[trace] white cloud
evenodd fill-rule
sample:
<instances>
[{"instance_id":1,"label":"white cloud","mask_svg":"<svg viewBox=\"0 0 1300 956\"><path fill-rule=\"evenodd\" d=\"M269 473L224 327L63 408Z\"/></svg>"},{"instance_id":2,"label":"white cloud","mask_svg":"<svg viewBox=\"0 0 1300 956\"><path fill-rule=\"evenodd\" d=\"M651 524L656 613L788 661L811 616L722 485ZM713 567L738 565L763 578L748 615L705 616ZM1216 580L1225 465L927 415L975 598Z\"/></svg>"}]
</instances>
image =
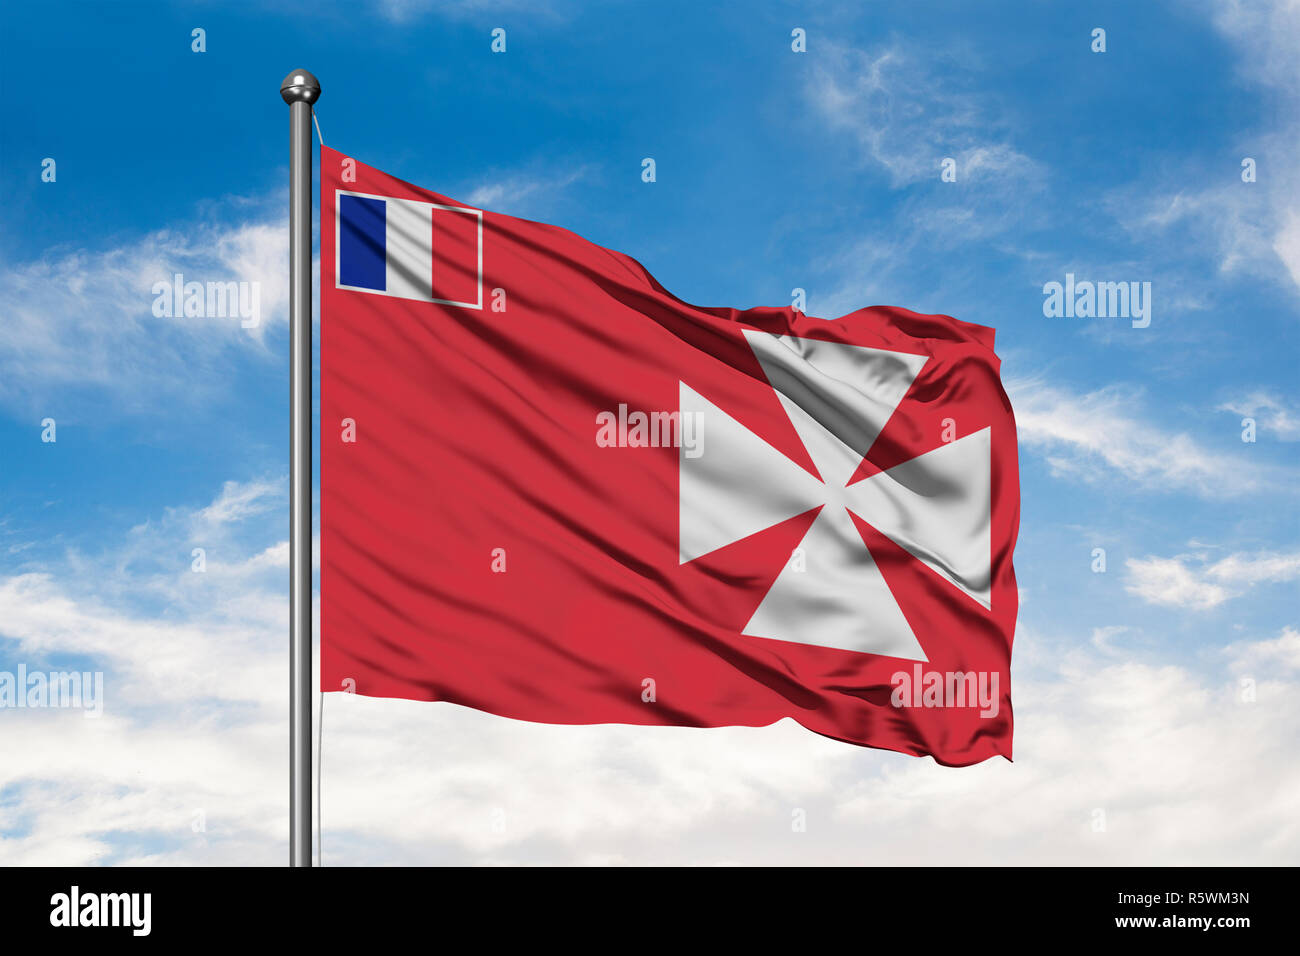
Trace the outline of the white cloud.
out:
<instances>
[{"instance_id":1,"label":"white cloud","mask_svg":"<svg viewBox=\"0 0 1300 956\"><path fill-rule=\"evenodd\" d=\"M1129 632L1130 627L1122 625L1110 625L1106 626L1093 628L1090 643L1098 650L1110 654L1115 654L1121 652L1113 645L1113 639Z\"/></svg>"},{"instance_id":2,"label":"white cloud","mask_svg":"<svg viewBox=\"0 0 1300 956\"><path fill-rule=\"evenodd\" d=\"M177 623L164 616L155 619L115 609L94 598L78 596L71 581L43 573L27 573L0 579L0 636L14 642L9 653L56 661L69 655L88 656L100 662L97 669L111 669L115 676L108 684L107 693L116 699L111 706L201 702L214 698L227 702L256 700L254 675L269 676L275 672L277 656L262 628L273 615L261 613L260 595L250 595L258 612L241 620L230 614L219 598L210 612ZM209 601L216 590L205 575L193 574L196 589L202 589ZM287 605L282 614L287 628Z\"/></svg>"},{"instance_id":3,"label":"white cloud","mask_svg":"<svg viewBox=\"0 0 1300 956\"><path fill-rule=\"evenodd\" d=\"M330 695L323 710L325 863L964 863L1294 863L1300 836L1292 822L1300 772L1292 759L1300 725L1300 682L1294 676L1300 638L1292 628L1273 640L1237 643L1227 650L1234 671L1272 661L1254 704L1241 703L1230 673L1202 675L1171 661L1058 647L1022 628L1018 638L1016 763L999 760L960 770L828 741L786 721L769 728L562 727L515 722L448 705ZM115 552L0 580L0 652L6 662L82 655L107 671L106 715L95 721L67 711L8 711L0 748L0 863L283 864L286 851L284 544L271 538L229 556L239 574L169 578L170 597L153 612L137 606L140 595L106 583L122 560ZM182 550L196 516L217 503L247 497L237 484L203 507L172 510L144 525L153 547ZM1219 570L1227 579L1276 575L1273 563L1251 555ZM222 528L257 530L264 517L239 510ZM790 831L795 808L807 811L807 833ZM1095 809L1105 811L1106 832L1092 831ZM135 533L122 547L133 555L141 545Z\"/></svg>"},{"instance_id":4,"label":"white cloud","mask_svg":"<svg viewBox=\"0 0 1300 956\"><path fill-rule=\"evenodd\" d=\"M1112 386L1080 394L1033 379L1007 380L1007 388L1015 413L1021 444L1044 455L1055 474L1090 480L1121 475L1151 489L1190 491L1209 498L1239 495L1279 484L1271 472L1242 456L1212 451L1184 432L1166 431L1142 419L1142 395L1136 390Z\"/></svg>"},{"instance_id":5,"label":"white cloud","mask_svg":"<svg viewBox=\"0 0 1300 956\"><path fill-rule=\"evenodd\" d=\"M1239 415L1257 418L1262 433L1274 436L1279 440L1288 442L1300 440L1300 415L1288 401L1267 390L1256 390L1248 394L1221 404L1217 410L1232 412Z\"/></svg>"},{"instance_id":6,"label":"white cloud","mask_svg":"<svg viewBox=\"0 0 1300 956\"><path fill-rule=\"evenodd\" d=\"M1238 67L1245 77L1266 87L1287 90L1294 84L1297 66L1300 62L1300 3L1295 0L1202 0L1201 5L1219 31L1241 48L1243 55Z\"/></svg>"},{"instance_id":7,"label":"white cloud","mask_svg":"<svg viewBox=\"0 0 1300 956\"><path fill-rule=\"evenodd\" d=\"M1192 251L1214 256L1221 273L1253 275L1282 282L1295 291L1300 290L1300 199L1291 185L1300 173L1300 159L1294 149L1300 118L1293 93L1296 76L1300 71L1300 5L1293 0L1205 0L1199 7L1238 54L1238 71L1258 96L1276 99L1261 110L1273 122L1271 128L1246 130L1236 143L1224 144L1215 157L1231 156L1233 165L1207 169L1190 166L1161 170L1158 183L1138 182L1114 192L1107 201L1112 212L1127 229L1147 235L1168 236L1176 255ZM1242 183L1236 163L1248 157L1257 161L1257 180L1252 183ZM1188 269L1188 280L1201 278ZM1169 190L1168 181L1179 185Z\"/></svg>"},{"instance_id":8,"label":"white cloud","mask_svg":"<svg viewBox=\"0 0 1300 956\"><path fill-rule=\"evenodd\" d=\"M1125 562L1129 573L1126 590L1150 603L1201 610L1206 610L1217 606L1232 597L1233 593L1226 588L1208 581L1177 558L1150 557L1143 559L1130 559Z\"/></svg>"},{"instance_id":9,"label":"white cloud","mask_svg":"<svg viewBox=\"0 0 1300 956\"><path fill-rule=\"evenodd\" d=\"M1300 672L1300 630L1293 627L1286 627L1276 640L1251 642L1227 648L1233 656L1235 669L1262 671L1271 674L1279 672L1288 673Z\"/></svg>"},{"instance_id":10,"label":"white cloud","mask_svg":"<svg viewBox=\"0 0 1300 956\"><path fill-rule=\"evenodd\" d=\"M195 519L196 525L221 525L240 521L249 516L264 512L283 496L285 482L259 481L244 483L229 481L224 484L220 495L209 505L197 512Z\"/></svg>"},{"instance_id":11,"label":"white cloud","mask_svg":"<svg viewBox=\"0 0 1300 956\"><path fill-rule=\"evenodd\" d=\"M534 214L531 210L549 208L562 190L585 177L589 171L587 167L579 165L564 174L556 175L517 173L495 178L480 184L471 190L464 201L473 206L516 216Z\"/></svg>"},{"instance_id":12,"label":"white cloud","mask_svg":"<svg viewBox=\"0 0 1300 956\"><path fill-rule=\"evenodd\" d=\"M1156 235L1173 243L1165 259L1191 254L1208 258L1217 265L1218 275L1203 276L1186 269L1180 275L1202 283L1224 276L1256 276L1290 285L1300 283L1300 207L1292 207L1292 197L1281 194L1272 184L1275 178L1287 182L1290 176L1284 168L1287 146L1277 134L1258 135L1252 145L1239 147L1243 157L1250 156L1262 167L1259 181L1249 184L1241 182L1234 167L1219 172L1196 169L1173 170L1165 178L1181 182L1212 183L1168 191L1145 182L1136 182L1111 192L1104 204L1127 231L1144 240ZM1167 280L1160 285L1175 295L1194 298L1190 291Z\"/></svg>"},{"instance_id":13,"label":"white cloud","mask_svg":"<svg viewBox=\"0 0 1300 956\"><path fill-rule=\"evenodd\" d=\"M1276 233L1273 238L1272 249L1285 266L1293 282L1300 288L1300 209L1293 208L1285 213L1280 219Z\"/></svg>"},{"instance_id":14,"label":"white cloud","mask_svg":"<svg viewBox=\"0 0 1300 956\"><path fill-rule=\"evenodd\" d=\"M1235 553L1212 563L1188 555L1166 558L1153 556L1140 559L1129 559L1126 563L1129 573L1126 590L1150 603L1207 611L1244 592L1240 589L1267 583L1279 583L1300 579L1300 553L1257 552L1253 554Z\"/></svg>"},{"instance_id":15,"label":"white cloud","mask_svg":"<svg viewBox=\"0 0 1300 956\"><path fill-rule=\"evenodd\" d=\"M228 224L200 223L186 230L162 229L107 251L56 248L34 261L0 264L0 316L4 317L5 333L0 339L0 402L30 411L67 410L73 392L89 389L99 402L106 395L126 406L153 410L165 403L200 399L228 386L232 359L250 354L267 356L266 333L287 320L287 224L277 218ZM241 318L159 318L153 314L155 282L171 283L178 272L187 281L257 283L260 320L255 327L243 328Z\"/></svg>"},{"instance_id":16,"label":"white cloud","mask_svg":"<svg viewBox=\"0 0 1300 956\"><path fill-rule=\"evenodd\" d=\"M896 187L928 179L938 180L941 160L949 156L957 161L958 180L1019 180L1035 175L1035 163L1010 145L996 118L996 107L969 93L954 92L953 75L972 71L957 62L946 62L942 79L920 57L898 45L872 52L859 51L823 41L806 90L813 105L833 128L849 132L857 139L865 158L885 168Z\"/></svg>"},{"instance_id":17,"label":"white cloud","mask_svg":"<svg viewBox=\"0 0 1300 956\"><path fill-rule=\"evenodd\" d=\"M840 315L869 303L906 301L913 309L932 299L935 311L952 312L954 289L979 278L970 258L953 251L977 248L981 260L994 245L1003 253L1032 254L1019 248L1025 234L1048 222L1048 205L1042 202L1048 171L1014 145L1009 105L999 97L967 91L987 66L963 52L914 49L899 43L865 52L821 39L803 93L812 113L834 136L851 138L865 167L881 171L893 188L907 191L888 223L875 222L859 239L840 240L816 254L807 265L810 275L827 274L822 291L810 289L811 312L826 316ZM945 262L942 287L917 285L917 264ZM955 160L955 182L940 181L943 160Z\"/></svg>"},{"instance_id":18,"label":"white cloud","mask_svg":"<svg viewBox=\"0 0 1300 956\"><path fill-rule=\"evenodd\" d=\"M1283 582L1300 578L1300 553L1283 554L1279 553L1262 552L1253 554L1236 553L1210 565L1205 572L1209 577L1231 584L1246 585Z\"/></svg>"},{"instance_id":19,"label":"white cloud","mask_svg":"<svg viewBox=\"0 0 1300 956\"><path fill-rule=\"evenodd\" d=\"M881 780L864 780L846 802L845 813L880 831L897 833L894 851L879 862L901 859L909 842L918 860L942 853L949 862L1039 864L1174 864L1281 861L1294 857L1296 836L1293 832L1268 848L1258 837L1282 822L1286 800L1294 798L1300 777L1289 760L1279 767L1268 766L1295 739L1297 707L1270 688L1253 707L1236 701L1231 684L1207 682L1181 667L1132 661L1104 663L1078 653L1068 656L1050 680L1017 682L1018 760L1011 773L984 763L970 776L939 776L924 766L906 766ZM948 817L933 812L939 805L952 809ZM1252 779L1258 786L1241 787L1241 779ZM1104 831L1093 830L1094 819L1104 823Z\"/></svg>"}]
</instances>

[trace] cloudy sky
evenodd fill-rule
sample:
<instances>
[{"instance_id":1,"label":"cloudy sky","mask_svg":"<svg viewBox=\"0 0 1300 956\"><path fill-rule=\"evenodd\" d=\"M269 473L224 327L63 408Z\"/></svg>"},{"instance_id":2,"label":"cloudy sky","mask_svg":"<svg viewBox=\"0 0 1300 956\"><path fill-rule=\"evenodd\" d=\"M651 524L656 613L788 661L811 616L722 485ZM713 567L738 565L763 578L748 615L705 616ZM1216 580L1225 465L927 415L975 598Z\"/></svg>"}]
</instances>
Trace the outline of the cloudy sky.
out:
<instances>
[{"instance_id":1,"label":"cloudy sky","mask_svg":"<svg viewBox=\"0 0 1300 956\"><path fill-rule=\"evenodd\" d=\"M7 195L0 221L0 669L103 671L103 716L92 720L73 710L0 710L0 864L284 863L287 858L287 114L277 86L290 67L310 67L325 87L318 115L325 142L404 179L497 211L554 222L635 257L681 299L708 305L786 305L804 287L810 315L830 316L880 303L994 326L1020 431L1023 515L1016 565L1023 598L1013 660L1017 758L961 769L831 742L792 725L727 730L526 725L446 705L328 695L323 705L323 863L1300 863L1300 521L1300 396L1294 367L1300 344L1300 2L1260 2L823 4L558 3L384 1L318 4L309 21L251 3L6 4L0 15L0 164ZM155 316L153 286L178 272L193 280L258 282L261 321ZM1046 317L1043 286L1077 280L1151 283L1151 319ZM657 183L641 182L642 158L656 158ZM507 32L506 53L490 52L495 27ZM807 52L791 51L793 29L806 30ZM956 160L957 182L941 181L943 159Z\"/></svg>"}]
</instances>

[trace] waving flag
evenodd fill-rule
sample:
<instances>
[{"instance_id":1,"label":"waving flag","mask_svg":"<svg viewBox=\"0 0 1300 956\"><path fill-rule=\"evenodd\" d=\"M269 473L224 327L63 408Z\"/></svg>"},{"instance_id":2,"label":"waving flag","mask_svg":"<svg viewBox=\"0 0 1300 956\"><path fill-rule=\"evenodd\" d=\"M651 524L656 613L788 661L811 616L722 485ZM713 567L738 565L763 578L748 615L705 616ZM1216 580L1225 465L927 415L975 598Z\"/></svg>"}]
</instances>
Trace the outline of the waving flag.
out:
<instances>
[{"instance_id":1,"label":"waving flag","mask_svg":"<svg viewBox=\"0 0 1300 956\"><path fill-rule=\"evenodd\" d=\"M869 308L829 321L784 308L702 308L676 300L635 261L558 228L483 211L407 184L331 149L321 149L321 677L323 690L452 702L505 716L544 722L759 726L789 717L821 735L960 765L1011 753L1010 653L1018 603L1012 561L1019 507L1015 430L989 328L893 308Z\"/></svg>"}]
</instances>

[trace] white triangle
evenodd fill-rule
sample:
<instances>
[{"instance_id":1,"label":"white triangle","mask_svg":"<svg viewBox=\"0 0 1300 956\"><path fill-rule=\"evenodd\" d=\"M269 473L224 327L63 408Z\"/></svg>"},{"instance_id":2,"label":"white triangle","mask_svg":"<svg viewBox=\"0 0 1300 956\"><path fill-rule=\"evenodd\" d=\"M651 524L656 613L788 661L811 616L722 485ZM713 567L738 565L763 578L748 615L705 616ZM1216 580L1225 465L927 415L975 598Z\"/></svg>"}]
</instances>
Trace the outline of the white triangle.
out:
<instances>
[{"instance_id":1,"label":"white triangle","mask_svg":"<svg viewBox=\"0 0 1300 956\"><path fill-rule=\"evenodd\" d=\"M816 478L683 382L679 384L679 412L699 416L697 457L689 457L687 447L679 448L679 563L685 563L814 508L825 500L822 484Z\"/></svg>"},{"instance_id":2,"label":"white triangle","mask_svg":"<svg viewBox=\"0 0 1300 956\"><path fill-rule=\"evenodd\" d=\"M843 493L846 507L987 608L991 607L991 429L985 428L849 486Z\"/></svg>"},{"instance_id":3,"label":"white triangle","mask_svg":"<svg viewBox=\"0 0 1300 956\"><path fill-rule=\"evenodd\" d=\"M770 384L776 391L827 485L843 486L869 450L928 359L923 355L746 330L745 335ZM833 435L841 449L836 452L828 441ZM851 460L852 466L841 476L845 460Z\"/></svg>"},{"instance_id":4,"label":"white triangle","mask_svg":"<svg viewBox=\"0 0 1300 956\"><path fill-rule=\"evenodd\" d=\"M923 661L928 660L849 514L841 507L828 504L818 515L799 546L805 565L803 571L794 559L787 563L743 630L747 635Z\"/></svg>"}]
</instances>

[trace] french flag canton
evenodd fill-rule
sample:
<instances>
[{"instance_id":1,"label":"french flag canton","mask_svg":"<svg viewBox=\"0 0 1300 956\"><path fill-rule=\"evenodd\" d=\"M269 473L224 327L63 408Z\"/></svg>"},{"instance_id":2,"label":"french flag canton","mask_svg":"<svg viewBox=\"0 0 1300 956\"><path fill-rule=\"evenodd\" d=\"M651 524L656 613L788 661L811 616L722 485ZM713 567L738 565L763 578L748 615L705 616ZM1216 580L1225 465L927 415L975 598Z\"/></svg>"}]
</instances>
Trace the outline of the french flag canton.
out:
<instances>
[{"instance_id":1,"label":"french flag canton","mask_svg":"<svg viewBox=\"0 0 1300 956\"><path fill-rule=\"evenodd\" d=\"M338 190L336 194L336 286L342 289L475 309L482 309L482 214L480 210Z\"/></svg>"}]
</instances>

